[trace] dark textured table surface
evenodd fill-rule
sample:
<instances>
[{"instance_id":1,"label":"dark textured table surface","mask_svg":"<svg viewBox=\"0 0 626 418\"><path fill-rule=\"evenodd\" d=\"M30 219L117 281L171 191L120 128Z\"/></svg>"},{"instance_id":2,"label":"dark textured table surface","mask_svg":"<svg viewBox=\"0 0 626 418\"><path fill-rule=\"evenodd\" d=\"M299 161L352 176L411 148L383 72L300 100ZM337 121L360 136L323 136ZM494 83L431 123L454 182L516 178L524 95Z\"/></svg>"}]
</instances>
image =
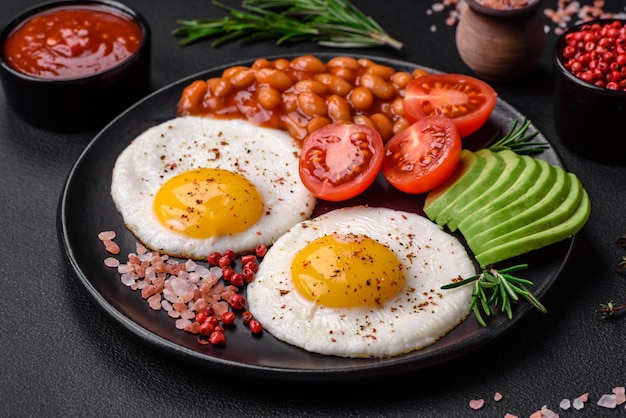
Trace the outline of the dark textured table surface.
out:
<instances>
[{"instance_id":1,"label":"dark textured table surface","mask_svg":"<svg viewBox=\"0 0 626 418\"><path fill-rule=\"evenodd\" d=\"M593 206L590 220L578 235L571 258L543 301L549 311L546 316L532 311L510 331L480 349L439 366L398 377L362 382L316 384L265 382L196 370L147 346L120 329L98 309L66 267L58 244L56 209L69 169L96 133L59 134L26 126L7 106L0 89L0 178L2 231L0 293L0 403L4 416L269 416L338 416L503 417L508 412L524 418L545 405L563 417L626 416L623 404L613 411L595 405L601 396L626 383L626 316L603 321L593 310L611 300L626 303L626 278L614 269L626 251L614 243L626 230L626 168L593 163L564 149L557 140L553 121L552 98L553 85L550 56L556 37L552 31L540 65L515 83L494 85L501 98L529 117L553 144L568 170L577 174L588 191ZM207 41L183 48L171 34L177 19L216 16L220 13L207 0L126 0L127 4L138 9L151 24L153 34L152 89L157 89L202 70L243 59L286 53L328 51L309 42L279 47L270 42L248 45L230 44L214 50ZM426 14L431 2L393 0L385 2L354 1L406 46L399 52L384 48L347 51L404 60L445 71L471 74L455 50L454 28L444 25L447 12ZM4 0L0 6L0 19L4 20L37 1ZM560 400L574 398L588 392L590 400L581 411L559 409ZM469 400L485 398L485 406L477 412L469 408ZM602 146L601 138L590 139L590 146ZM497 391L504 396L498 403L492 399Z\"/></svg>"}]
</instances>

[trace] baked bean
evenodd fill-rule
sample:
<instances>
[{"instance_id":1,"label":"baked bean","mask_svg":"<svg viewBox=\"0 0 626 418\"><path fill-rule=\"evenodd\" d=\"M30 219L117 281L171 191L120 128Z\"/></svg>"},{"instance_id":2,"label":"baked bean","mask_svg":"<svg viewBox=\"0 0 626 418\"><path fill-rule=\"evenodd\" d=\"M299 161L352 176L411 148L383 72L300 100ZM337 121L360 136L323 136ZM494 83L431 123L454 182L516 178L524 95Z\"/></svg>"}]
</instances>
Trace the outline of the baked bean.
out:
<instances>
[{"instance_id":1,"label":"baked bean","mask_svg":"<svg viewBox=\"0 0 626 418\"><path fill-rule=\"evenodd\" d=\"M305 114L309 116L319 116L327 114L327 107L324 99L317 94L313 92L308 92L306 91L299 94L297 98L298 108Z\"/></svg>"},{"instance_id":2,"label":"baked bean","mask_svg":"<svg viewBox=\"0 0 626 418\"><path fill-rule=\"evenodd\" d=\"M203 103L203 100L208 90L208 86L206 82L202 80L196 80L189 85L184 89L179 102L177 110L179 114L192 114L199 112L198 105Z\"/></svg>"},{"instance_id":3,"label":"baked bean","mask_svg":"<svg viewBox=\"0 0 626 418\"><path fill-rule=\"evenodd\" d=\"M233 90L233 86L228 79L221 78L214 78L207 80L207 85L210 91L213 95L222 97L228 95Z\"/></svg>"},{"instance_id":4,"label":"baked bean","mask_svg":"<svg viewBox=\"0 0 626 418\"><path fill-rule=\"evenodd\" d=\"M355 59L351 57L343 56L338 56L330 59L327 65L330 67L334 67L345 68L353 70L359 70L360 66L359 62Z\"/></svg>"},{"instance_id":5,"label":"baked bean","mask_svg":"<svg viewBox=\"0 0 626 418\"><path fill-rule=\"evenodd\" d=\"M224 77L228 78L234 87L240 89L244 89L252 85L256 80L255 71L251 69L247 68L246 69L242 69L234 74L230 77Z\"/></svg>"},{"instance_id":6,"label":"baked bean","mask_svg":"<svg viewBox=\"0 0 626 418\"><path fill-rule=\"evenodd\" d=\"M319 116L311 119L308 123L306 127L306 130L308 134L309 134L322 127L327 125L331 123L331 121L328 117L324 116Z\"/></svg>"},{"instance_id":7,"label":"baked bean","mask_svg":"<svg viewBox=\"0 0 626 418\"><path fill-rule=\"evenodd\" d=\"M275 89L279 91L283 91L291 87L293 83L290 77L285 73L283 71L272 68L262 68L256 72L256 81L262 84L266 84Z\"/></svg>"},{"instance_id":8,"label":"baked bean","mask_svg":"<svg viewBox=\"0 0 626 418\"><path fill-rule=\"evenodd\" d=\"M284 127L290 135L294 138L299 140L303 140L307 135L306 126L303 126L296 121L296 119L288 115L284 119Z\"/></svg>"},{"instance_id":9,"label":"baked bean","mask_svg":"<svg viewBox=\"0 0 626 418\"><path fill-rule=\"evenodd\" d=\"M289 70L291 62L287 59L283 58L278 58L280 59L276 59L273 63L274 67L275 68L279 70L284 71Z\"/></svg>"},{"instance_id":10,"label":"baked bean","mask_svg":"<svg viewBox=\"0 0 626 418\"><path fill-rule=\"evenodd\" d=\"M402 98L396 98L392 103L391 110L394 116L404 116L404 102Z\"/></svg>"},{"instance_id":11,"label":"baked bean","mask_svg":"<svg viewBox=\"0 0 626 418\"><path fill-rule=\"evenodd\" d=\"M229 79L231 78L240 72L249 70L249 67L241 66L233 66L226 69L222 72L222 77L225 78Z\"/></svg>"},{"instance_id":12,"label":"baked bean","mask_svg":"<svg viewBox=\"0 0 626 418\"><path fill-rule=\"evenodd\" d=\"M365 87L361 86L356 86L348 96L348 100L355 108L359 110L364 111L368 110L372 105L374 101L374 98L370 90Z\"/></svg>"},{"instance_id":13,"label":"baked bean","mask_svg":"<svg viewBox=\"0 0 626 418\"><path fill-rule=\"evenodd\" d=\"M209 109L213 111L218 111L224 107L224 103L225 101L223 97L213 96L205 96L204 100L203 101L203 106L207 109Z\"/></svg>"},{"instance_id":14,"label":"baked bean","mask_svg":"<svg viewBox=\"0 0 626 418\"><path fill-rule=\"evenodd\" d=\"M341 78L331 74L327 73L324 73L316 75L315 79L325 85L331 93L337 94L341 96L346 96L350 92L352 88L352 84L345 80Z\"/></svg>"},{"instance_id":15,"label":"baked bean","mask_svg":"<svg viewBox=\"0 0 626 418\"><path fill-rule=\"evenodd\" d=\"M366 73L378 76L385 80L389 80L397 71L391 67L383 65L378 64L374 64L366 68Z\"/></svg>"},{"instance_id":16,"label":"baked bean","mask_svg":"<svg viewBox=\"0 0 626 418\"><path fill-rule=\"evenodd\" d=\"M255 60L251 67L251 68L255 69L270 68L274 68L274 64L265 58L260 58L256 60Z\"/></svg>"},{"instance_id":17,"label":"baked bean","mask_svg":"<svg viewBox=\"0 0 626 418\"><path fill-rule=\"evenodd\" d=\"M331 95L327 100L327 106L328 114L333 122L342 121L351 121L352 118L351 113L351 109L349 104L347 100L343 97L336 95Z\"/></svg>"},{"instance_id":18,"label":"baked bean","mask_svg":"<svg viewBox=\"0 0 626 418\"><path fill-rule=\"evenodd\" d=\"M271 87L266 86L259 88L257 95L257 99L260 105L264 108L269 110L273 109L282 103L282 97L281 93L277 90Z\"/></svg>"},{"instance_id":19,"label":"baked bean","mask_svg":"<svg viewBox=\"0 0 626 418\"><path fill-rule=\"evenodd\" d=\"M304 55L295 58L292 60L291 65L295 69L316 74L317 73L321 73L326 71L326 65L318 58L312 55Z\"/></svg>"},{"instance_id":20,"label":"baked bean","mask_svg":"<svg viewBox=\"0 0 626 418\"><path fill-rule=\"evenodd\" d=\"M330 74L334 75L343 79L350 83L354 83L356 80L358 75L357 71L353 70L349 68L341 67L331 67L333 68L329 68Z\"/></svg>"},{"instance_id":21,"label":"baked bean","mask_svg":"<svg viewBox=\"0 0 626 418\"><path fill-rule=\"evenodd\" d=\"M359 64L362 68L367 68L372 66L376 64L375 62L370 59L364 58L362 58L357 60Z\"/></svg>"},{"instance_id":22,"label":"baked bean","mask_svg":"<svg viewBox=\"0 0 626 418\"><path fill-rule=\"evenodd\" d=\"M297 82L294 86L295 91L300 92L305 92L309 91L320 95L327 94L328 90L327 86L319 81L307 79L308 80L301 80Z\"/></svg>"},{"instance_id":23,"label":"baked bean","mask_svg":"<svg viewBox=\"0 0 626 418\"><path fill-rule=\"evenodd\" d=\"M363 114L359 114L361 115L355 115L353 119L355 124L360 124L369 126L376 129L375 125L371 119L367 116Z\"/></svg>"},{"instance_id":24,"label":"baked bean","mask_svg":"<svg viewBox=\"0 0 626 418\"><path fill-rule=\"evenodd\" d=\"M393 133L395 134L399 132L404 129L408 128L410 126L410 122L405 118L403 117L396 120L393 125Z\"/></svg>"},{"instance_id":25,"label":"baked bean","mask_svg":"<svg viewBox=\"0 0 626 418\"><path fill-rule=\"evenodd\" d=\"M429 74L426 70L420 69L415 69L412 73L413 78L418 78Z\"/></svg>"},{"instance_id":26,"label":"baked bean","mask_svg":"<svg viewBox=\"0 0 626 418\"><path fill-rule=\"evenodd\" d=\"M388 117L381 113L375 113L370 116L371 121L376 129L380 134L382 138L385 142L393 136L393 124Z\"/></svg>"},{"instance_id":27,"label":"baked bean","mask_svg":"<svg viewBox=\"0 0 626 418\"><path fill-rule=\"evenodd\" d=\"M283 109L285 113L291 113L296 112L298 108L297 99L297 94L284 94L283 97Z\"/></svg>"},{"instance_id":28,"label":"baked bean","mask_svg":"<svg viewBox=\"0 0 626 418\"><path fill-rule=\"evenodd\" d=\"M391 76L390 80L394 86L398 89L404 89L406 86L413 78L410 73L404 72L397 72Z\"/></svg>"},{"instance_id":29,"label":"baked bean","mask_svg":"<svg viewBox=\"0 0 626 418\"><path fill-rule=\"evenodd\" d=\"M378 76L373 74L365 73L360 78L360 82L361 86L365 87L370 90L375 97L382 99L392 99L395 95L395 90L392 84L386 81L382 78Z\"/></svg>"}]
</instances>

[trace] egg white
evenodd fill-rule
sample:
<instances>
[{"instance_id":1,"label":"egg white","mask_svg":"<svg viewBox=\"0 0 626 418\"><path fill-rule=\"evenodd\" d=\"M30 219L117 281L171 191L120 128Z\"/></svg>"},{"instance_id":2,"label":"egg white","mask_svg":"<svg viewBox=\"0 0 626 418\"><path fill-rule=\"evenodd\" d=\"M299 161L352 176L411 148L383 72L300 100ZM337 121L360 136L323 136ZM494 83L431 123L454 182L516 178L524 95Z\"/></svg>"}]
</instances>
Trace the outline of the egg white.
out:
<instances>
[{"instance_id":1,"label":"egg white","mask_svg":"<svg viewBox=\"0 0 626 418\"><path fill-rule=\"evenodd\" d=\"M258 127L242 120L222 120L200 117L186 116L172 119L150 128L141 134L119 155L112 173L111 196L127 227L143 244L153 250L179 257L202 259L214 251L222 253L229 249L239 254L253 251L258 244L270 245L293 225L309 217L315 207L315 198L301 182L298 171L299 147L289 135L283 131ZM183 172L199 168L221 168L239 173L250 181L261 194L264 205L264 213L255 225L242 232L203 239L190 237L168 229L158 219L153 210L153 199L155 194L168 179Z\"/></svg>"},{"instance_id":2,"label":"egg white","mask_svg":"<svg viewBox=\"0 0 626 418\"><path fill-rule=\"evenodd\" d=\"M311 352L344 357L385 357L398 355L423 348L435 342L466 318L471 300L472 286L467 285L454 289L442 290L441 286L459 278L466 278L476 274L475 267L464 247L455 237L444 232L438 225L419 215L386 208L358 206L334 210L316 218L299 223L278 239L266 255L253 281L247 288L248 308L270 333L278 339ZM335 232L365 235L387 246L405 264L406 284L396 296L380 307L329 308L315 303L302 296L294 287L290 272L293 257L309 243L318 238Z\"/></svg>"}]
</instances>

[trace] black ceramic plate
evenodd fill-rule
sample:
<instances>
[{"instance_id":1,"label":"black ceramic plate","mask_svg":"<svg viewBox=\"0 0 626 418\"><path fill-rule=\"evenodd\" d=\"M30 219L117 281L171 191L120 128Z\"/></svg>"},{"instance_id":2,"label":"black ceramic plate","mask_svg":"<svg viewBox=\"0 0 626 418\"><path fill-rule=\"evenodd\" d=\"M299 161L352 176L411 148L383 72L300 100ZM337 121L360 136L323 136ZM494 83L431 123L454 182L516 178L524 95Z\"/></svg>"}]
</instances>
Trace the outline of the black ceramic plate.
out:
<instances>
[{"instance_id":1,"label":"black ceramic plate","mask_svg":"<svg viewBox=\"0 0 626 418\"><path fill-rule=\"evenodd\" d=\"M255 337L243 325L227 330L228 345L224 348L198 344L196 336L175 328L174 321L163 311L153 311L138 293L121 284L116 270L103 266L103 259L107 256L97 236L100 231L115 230L118 234L116 241L121 247L123 255L135 250L136 238L126 230L110 196L111 172L117 157L132 139L148 128L174 117L177 103L183 88L196 79L204 79L221 74L223 66L181 80L152 94L123 113L96 136L78 159L69 175L60 199L58 218L60 243L71 271L99 307L123 328L144 342L174 358L204 368L255 377L289 380L326 381L399 374L437 365L455 358L491 341L513 326L532 308L525 302L516 305L513 321L501 315L491 318L487 328L480 327L472 316L436 343L424 349L390 359L350 359L314 354L280 342L267 332ZM511 261L528 263L530 267L522 272L524 277L534 282L533 293L541 298L556 279L567 260L573 243L572 238ZM316 210L316 215L335 207L366 203L375 206L386 206L422 214L423 197L396 192L381 178L368 191L352 201L335 204L320 202ZM464 144L469 147L492 136L500 129L508 131L514 120L524 117L499 98L496 108L487 124ZM417 65L406 62L374 57L369 58L401 70L414 70ZM556 165L563 165L551 147L538 156ZM316 54L327 60L333 54ZM228 65L251 65L247 62Z\"/></svg>"}]
</instances>

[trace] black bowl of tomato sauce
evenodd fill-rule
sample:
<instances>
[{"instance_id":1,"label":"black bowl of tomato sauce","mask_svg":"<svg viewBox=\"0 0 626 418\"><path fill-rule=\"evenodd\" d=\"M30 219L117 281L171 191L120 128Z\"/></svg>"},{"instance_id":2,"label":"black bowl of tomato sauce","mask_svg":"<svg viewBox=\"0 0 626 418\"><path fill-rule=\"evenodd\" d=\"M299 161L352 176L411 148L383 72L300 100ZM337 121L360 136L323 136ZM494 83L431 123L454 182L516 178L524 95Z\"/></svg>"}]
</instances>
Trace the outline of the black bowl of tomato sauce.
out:
<instances>
[{"instance_id":1,"label":"black bowl of tomato sauce","mask_svg":"<svg viewBox=\"0 0 626 418\"><path fill-rule=\"evenodd\" d=\"M24 11L10 20L0 31L0 77L8 104L27 123L44 129L63 132L74 132L100 129L123 110L148 93L150 88L151 34L148 23L142 15L123 4L110 0L64 0L43 3Z\"/></svg>"},{"instance_id":2,"label":"black bowl of tomato sauce","mask_svg":"<svg viewBox=\"0 0 626 418\"><path fill-rule=\"evenodd\" d=\"M553 60L555 75L555 125L560 141L570 150L593 161L609 164L626 165L626 156L622 151L626 138L626 20L618 19L600 19L572 26L559 37L553 52Z\"/></svg>"}]
</instances>

